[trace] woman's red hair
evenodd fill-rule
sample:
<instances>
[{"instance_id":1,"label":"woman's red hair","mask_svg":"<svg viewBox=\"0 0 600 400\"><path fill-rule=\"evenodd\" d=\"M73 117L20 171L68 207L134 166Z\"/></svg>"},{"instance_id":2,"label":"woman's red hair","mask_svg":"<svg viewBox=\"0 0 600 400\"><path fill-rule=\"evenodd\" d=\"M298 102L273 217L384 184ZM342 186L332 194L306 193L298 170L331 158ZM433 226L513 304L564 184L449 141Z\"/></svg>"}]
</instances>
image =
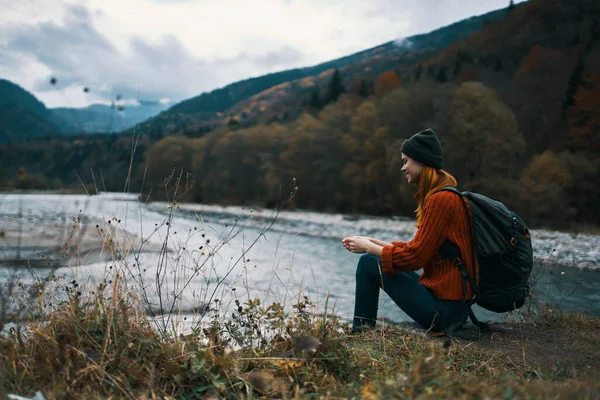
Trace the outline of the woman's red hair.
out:
<instances>
[{"instance_id":1,"label":"woman's red hair","mask_svg":"<svg viewBox=\"0 0 600 400\"><path fill-rule=\"evenodd\" d=\"M417 227L420 227L425 210L425 204L430 195L441 188L449 186L457 187L457 181L452 175L441 169L437 169L427 166L423 166L419 181L418 190L418 207L416 211L417 223Z\"/></svg>"}]
</instances>

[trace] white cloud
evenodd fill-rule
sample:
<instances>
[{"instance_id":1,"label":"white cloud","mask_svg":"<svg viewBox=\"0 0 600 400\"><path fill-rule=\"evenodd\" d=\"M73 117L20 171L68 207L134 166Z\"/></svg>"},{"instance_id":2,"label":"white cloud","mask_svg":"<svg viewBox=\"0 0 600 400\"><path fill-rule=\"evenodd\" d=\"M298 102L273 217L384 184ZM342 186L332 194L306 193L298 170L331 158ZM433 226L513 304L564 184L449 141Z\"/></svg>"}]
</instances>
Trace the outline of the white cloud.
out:
<instances>
[{"instance_id":1,"label":"white cloud","mask_svg":"<svg viewBox=\"0 0 600 400\"><path fill-rule=\"evenodd\" d=\"M409 49L413 46L413 42L410 39L406 38L395 39L394 44L396 45L403 48Z\"/></svg>"},{"instance_id":2,"label":"white cloud","mask_svg":"<svg viewBox=\"0 0 600 400\"><path fill-rule=\"evenodd\" d=\"M312 65L356 52L395 39L429 31L469 16L507 6L507 0L421 0L417 2L406 0L334 0L327 2L316 0L125 0L21 0L17 2L0 0L0 77L14 81L31 91L49 106L68 105L82 105L101 100L108 102L119 93L125 98L154 100L168 98L178 101L241 79L290 68ZM46 84L50 75L56 75L62 83L60 92ZM82 92L85 85L92 89L90 93Z\"/></svg>"}]
</instances>

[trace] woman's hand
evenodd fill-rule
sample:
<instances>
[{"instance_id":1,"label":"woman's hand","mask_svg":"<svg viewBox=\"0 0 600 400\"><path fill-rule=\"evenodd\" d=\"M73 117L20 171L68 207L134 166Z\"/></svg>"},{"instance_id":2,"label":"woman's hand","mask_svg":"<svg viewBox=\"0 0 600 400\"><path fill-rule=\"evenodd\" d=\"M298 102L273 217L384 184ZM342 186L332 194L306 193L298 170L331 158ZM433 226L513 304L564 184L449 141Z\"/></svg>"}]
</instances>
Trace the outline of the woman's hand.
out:
<instances>
[{"instance_id":1,"label":"woman's hand","mask_svg":"<svg viewBox=\"0 0 600 400\"><path fill-rule=\"evenodd\" d=\"M342 243L347 250L351 252L356 254L360 254L367 253L370 245L373 245L370 239L365 237L355 236L343 238Z\"/></svg>"}]
</instances>

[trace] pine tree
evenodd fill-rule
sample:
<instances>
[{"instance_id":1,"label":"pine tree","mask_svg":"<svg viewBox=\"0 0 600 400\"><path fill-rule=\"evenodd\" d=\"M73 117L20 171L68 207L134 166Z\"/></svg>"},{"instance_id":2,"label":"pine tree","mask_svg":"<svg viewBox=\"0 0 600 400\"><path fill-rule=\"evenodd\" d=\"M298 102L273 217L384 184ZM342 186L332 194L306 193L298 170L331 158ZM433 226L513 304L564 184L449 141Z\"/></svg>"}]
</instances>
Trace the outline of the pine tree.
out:
<instances>
[{"instance_id":1,"label":"pine tree","mask_svg":"<svg viewBox=\"0 0 600 400\"><path fill-rule=\"evenodd\" d=\"M322 104L319 93L319 88L314 88L310 95L310 98L308 103L311 108L316 109L320 109L322 105Z\"/></svg>"},{"instance_id":2,"label":"pine tree","mask_svg":"<svg viewBox=\"0 0 600 400\"><path fill-rule=\"evenodd\" d=\"M422 65L420 64L419 64L415 72L414 77L415 80L419 80L421 76L423 69Z\"/></svg>"},{"instance_id":3,"label":"pine tree","mask_svg":"<svg viewBox=\"0 0 600 400\"><path fill-rule=\"evenodd\" d=\"M343 85L340 71L337 69L335 69L328 87L327 95L326 100L327 103L337 101L340 95L345 92L344 86Z\"/></svg>"},{"instance_id":4,"label":"pine tree","mask_svg":"<svg viewBox=\"0 0 600 400\"><path fill-rule=\"evenodd\" d=\"M573 71L569 80L569 85L565 95L565 98L563 102L562 115L565 119L569 108L575 104L574 98L582 82L583 75L584 69L583 60L581 56L578 62Z\"/></svg>"},{"instance_id":5,"label":"pine tree","mask_svg":"<svg viewBox=\"0 0 600 400\"><path fill-rule=\"evenodd\" d=\"M366 81L363 79L361 82L360 87L358 92L359 96L363 97L364 98L368 97L369 93L369 89L368 89Z\"/></svg>"},{"instance_id":6,"label":"pine tree","mask_svg":"<svg viewBox=\"0 0 600 400\"><path fill-rule=\"evenodd\" d=\"M437 75L436 74L435 68L431 65L429 65L427 69L427 77L431 79L436 79Z\"/></svg>"},{"instance_id":7,"label":"pine tree","mask_svg":"<svg viewBox=\"0 0 600 400\"><path fill-rule=\"evenodd\" d=\"M453 78L456 79L459 75L461 71L462 67L462 64L460 60L458 58L455 62L453 70Z\"/></svg>"},{"instance_id":8,"label":"pine tree","mask_svg":"<svg viewBox=\"0 0 600 400\"><path fill-rule=\"evenodd\" d=\"M509 12L513 10L514 8L514 1L512 0L510 0L509 4L508 9Z\"/></svg>"},{"instance_id":9,"label":"pine tree","mask_svg":"<svg viewBox=\"0 0 600 400\"><path fill-rule=\"evenodd\" d=\"M442 66L438 71L437 76L436 78L438 82L443 83L447 82L448 80L446 69L446 67Z\"/></svg>"}]
</instances>

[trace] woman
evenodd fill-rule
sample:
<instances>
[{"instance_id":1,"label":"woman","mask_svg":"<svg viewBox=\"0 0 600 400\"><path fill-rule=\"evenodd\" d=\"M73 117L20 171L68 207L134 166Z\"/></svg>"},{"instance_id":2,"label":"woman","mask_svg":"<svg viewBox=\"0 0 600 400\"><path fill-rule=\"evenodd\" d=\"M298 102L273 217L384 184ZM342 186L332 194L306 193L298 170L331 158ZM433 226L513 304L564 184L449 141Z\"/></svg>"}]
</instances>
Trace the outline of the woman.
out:
<instances>
[{"instance_id":1,"label":"woman","mask_svg":"<svg viewBox=\"0 0 600 400\"><path fill-rule=\"evenodd\" d=\"M452 324L464 322L468 314L467 305L463 301L463 283L460 271L451 259L444 260L440 254L440 248L448 240L455 244L460 253L460 259L472 277L474 269L470 225L471 219L461 197L451 192L438 190L443 187L456 186L456 180L443 169L442 147L433 130L427 129L414 135L403 143L401 151L404 172L408 183L418 188L415 198L418 204L416 212L417 231L413 239L407 242L397 242L387 243L377 239L356 236L345 238L342 242L346 249L357 254L364 253L359 260L356 273L356 287L353 329L358 330L365 326L375 326L380 288L384 290L405 313L426 329L441 331L448 329ZM467 300L472 297L471 287L467 284ZM420 276L415 271L424 269Z\"/></svg>"}]
</instances>

